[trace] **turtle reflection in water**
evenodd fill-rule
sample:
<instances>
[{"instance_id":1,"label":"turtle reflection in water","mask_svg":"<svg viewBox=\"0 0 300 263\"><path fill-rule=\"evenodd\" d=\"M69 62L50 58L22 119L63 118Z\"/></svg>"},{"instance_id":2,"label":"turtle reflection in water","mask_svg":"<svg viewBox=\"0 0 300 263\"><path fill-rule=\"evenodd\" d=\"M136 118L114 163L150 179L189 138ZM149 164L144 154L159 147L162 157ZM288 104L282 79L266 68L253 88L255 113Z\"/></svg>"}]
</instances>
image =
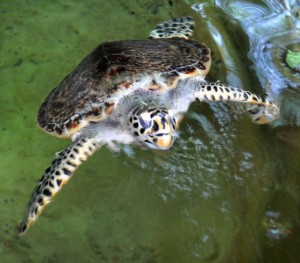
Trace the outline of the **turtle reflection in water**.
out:
<instances>
[{"instance_id":1,"label":"turtle reflection in water","mask_svg":"<svg viewBox=\"0 0 300 263\"><path fill-rule=\"evenodd\" d=\"M20 234L25 233L32 223L36 221L41 212L71 177L77 168L90 156L104 145L114 150L117 144L132 144L145 145L152 149L167 150L173 145L178 127L178 123L193 101L229 101L245 103L249 105L248 112L253 121L260 124L270 122L278 116L279 110L273 103L263 100L251 92L243 90L216 82L208 83L204 79L210 68L211 62L210 49L203 44L188 38L193 34L194 20L188 16L163 22L155 27L147 40L128 40L102 43L83 60L74 71L67 76L56 88L52 90L40 108L37 118L38 123L45 131L58 137L71 138L73 143L64 150L58 153L52 164L46 171L35 189L28 206L26 214L20 228Z\"/></svg>"}]
</instances>

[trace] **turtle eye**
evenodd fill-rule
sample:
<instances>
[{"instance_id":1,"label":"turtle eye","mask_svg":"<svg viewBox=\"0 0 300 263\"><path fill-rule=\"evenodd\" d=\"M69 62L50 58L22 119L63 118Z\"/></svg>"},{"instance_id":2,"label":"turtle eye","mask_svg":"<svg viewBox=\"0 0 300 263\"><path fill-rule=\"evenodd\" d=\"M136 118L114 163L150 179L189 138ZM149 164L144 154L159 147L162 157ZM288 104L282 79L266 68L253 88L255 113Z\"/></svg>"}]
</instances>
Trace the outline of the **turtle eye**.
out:
<instances>
[{"instance_id":1,"label":"turtle eye","mask_svg":"<svg viewBox=\"0 0 300 263\"><path fill-rule=\"evenodd\" d=\"M143 118L139 118L140 125L145 129L146 129L150 128L152 124L152 120L144 120Z\"/></svg>"}]
</instances>

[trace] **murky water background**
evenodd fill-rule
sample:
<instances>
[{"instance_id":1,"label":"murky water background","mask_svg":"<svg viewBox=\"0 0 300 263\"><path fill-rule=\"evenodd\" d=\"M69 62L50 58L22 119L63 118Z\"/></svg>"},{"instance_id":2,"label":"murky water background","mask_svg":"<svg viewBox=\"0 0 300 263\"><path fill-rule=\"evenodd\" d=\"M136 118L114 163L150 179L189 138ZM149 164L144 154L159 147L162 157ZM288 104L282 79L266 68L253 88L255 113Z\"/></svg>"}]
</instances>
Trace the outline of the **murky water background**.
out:
<instances>
[{"instance_id":1,"label":"murky water background","mask_svg":"<svg viewBox=\"0 0 300 263\"><path fill-rule=\"evenodd\" d=\"M299 262L300 200L299 188L300 182L300 148L298 71L289 72L284 64L283 53L287 46L299 47L297 1L195 1L188 3L177 1L41 1L14 1L0 1L0 83L0 130L1 162L0 180L0 262ZM70 143L44 134L36 125L35 116L40 104L51 89L69 72L75 67L86 54L101 42L110 40L146 38L152 27L160 21L183 15L192 15L197 21L195 38L204 42L212 48L213 64L208 79L228 82L261 94L266 93L281 104L282 118L272 125L259 126L253 125L239 105L194 103L181 126L180 137L170 151L162 152L126 147L119 153L113 153L106 149L101 150L77 171L74 177L23 238L17 237L16 228L20 222L27 202L44 169L48 167L55 153ZM271 62L287 69L279 80L272 76ZM268 55L269 65L263 57L269 54L282 54L277 57ZM273 42L279 36L286 41ZM294 43L288 42L292 33ZM271 29L275 24L278 30ZM283 17L283 10L288 10Z\"/></svg>"}]
</instances>

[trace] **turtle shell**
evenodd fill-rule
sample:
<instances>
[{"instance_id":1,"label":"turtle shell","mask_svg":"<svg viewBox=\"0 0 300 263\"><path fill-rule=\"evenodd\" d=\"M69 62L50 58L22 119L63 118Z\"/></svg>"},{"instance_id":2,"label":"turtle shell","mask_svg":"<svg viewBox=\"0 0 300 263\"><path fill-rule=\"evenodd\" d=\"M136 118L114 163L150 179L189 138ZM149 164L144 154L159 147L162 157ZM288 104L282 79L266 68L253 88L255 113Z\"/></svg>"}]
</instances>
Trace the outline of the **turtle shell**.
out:
<instances>
[{"instance_id":1,"label":"turtle shell","mask_svg":"<svg viewBox=\"0 0 300 263\"><path fill-rule=\"evenodd\" d=\"M179 79L197 75L205 76L210 68L210 51L205 45L193 40L174 38L168 39L128 40L112 42L106 42L101 44L82 60L75 70L68 75L57 87L52 90L40 107L37 118L38 124L47 132L56 136L68 138L92 121L101 121L108 114L113 111L114 103L106 103L112 95L122 96L122 89L133 89L132 80L137 81L145 75L159 74L165 82L166 87L170 88L174 87Z\"/></svg>"}]
</instances>

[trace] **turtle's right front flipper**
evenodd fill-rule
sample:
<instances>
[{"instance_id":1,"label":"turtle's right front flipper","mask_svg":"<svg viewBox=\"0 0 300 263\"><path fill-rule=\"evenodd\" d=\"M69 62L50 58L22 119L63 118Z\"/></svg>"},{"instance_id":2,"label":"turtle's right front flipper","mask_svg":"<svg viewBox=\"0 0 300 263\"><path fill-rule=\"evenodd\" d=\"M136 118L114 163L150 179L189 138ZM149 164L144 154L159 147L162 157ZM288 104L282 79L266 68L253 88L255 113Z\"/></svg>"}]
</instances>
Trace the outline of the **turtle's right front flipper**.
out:
<instances>
[{"instance_id":1,"label":"turtle's right front flipper","mask_svg":"<svg viewBox=\"0 0 300 263\"><path fill-rule=\"evenodd\" d=\"M278 118L280 112L278 106L268 100L264 100L258 96L249 91L246 91L238 88L223 84L219 82L210 83L206 82L195 82L192 91L192 100L197 99L201 101L225 101L245 103L247 106L247 112L251 118L254 123L258 124L262 124L269 123Z\"/></svg>"},{"instance_id":2,"label":"turtle's right front flipper","mask_svg":"<svg viewBox=\"0 0 300 263\"><path fill-rule=\"evenodd\" d=\"M54 197L68 181L79 166L100 147L98 143L94 139L88 138L79 138L63 151L58 153L56 159L53 160L52 164L45 172L39 183L35 189L33 193L27 209L25 217L23 221L19 230L20 235L24 234L33 223L37 220L39 215L46 206L46 205L50 203Z\"/></svg>"}]
</instances>

